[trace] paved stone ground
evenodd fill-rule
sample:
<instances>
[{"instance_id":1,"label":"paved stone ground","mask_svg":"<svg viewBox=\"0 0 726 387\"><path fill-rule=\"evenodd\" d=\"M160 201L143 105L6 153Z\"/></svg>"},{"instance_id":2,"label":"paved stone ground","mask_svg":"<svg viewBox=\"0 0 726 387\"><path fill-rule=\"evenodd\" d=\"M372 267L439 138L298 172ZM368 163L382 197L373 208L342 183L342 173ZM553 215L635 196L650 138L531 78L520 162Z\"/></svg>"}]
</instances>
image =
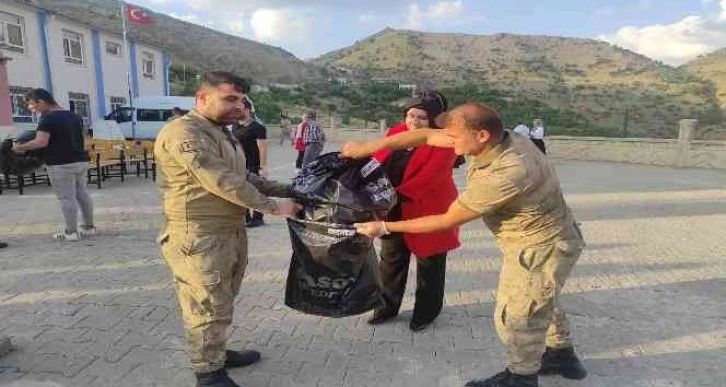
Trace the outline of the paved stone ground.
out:
<instances>
[{"instance_id":1,"label":"paved stone ground","mask_svg":"<svg viewBox=\"0 0 726 387\"><path fill-rule=\"evenodd\" d=\"M566 195L584 229L589 245L565 291L564 302L574 323L577 346L591 375L579 384L554 377L542 378L542 386L724 386L726 376L726 248L724 242L726 226L726 172L702 170L686 170L586 162L557 162ZM22 198L12 191L0 196L0 237L12 246L0 252L0 335L12 336L17 349L0 360L0 384L18 387L45 386L190 386L194 383L183 349L179 313L167 268L160 259L154 240L160 221L158 196L152 181L133 177L123 184L112 180L104 190L90 189L96 204L100 235L77 243L59 243L48 239L59 219L59 209L48 187L31 187ZM322 386L460 386L468 379L491 375L503 368L504 349L493 332L492 311L500 259L489 232L477 221L463 229L464 246L452 254L448 266L446 306L432 328L413 335L407 328L411 305L411 286L401 316L393 323L374 328L366 324L367 315L337 320L304 315L283 306L283 291L290 250L286 228L280 219L270 219L267 227L250 230L250 263L229 335L231 348L252 347L263 352L263 362L230 374L247 387ZM273 176L287 177L294 154L273 148Z\"/></svg>"}]
</instances>

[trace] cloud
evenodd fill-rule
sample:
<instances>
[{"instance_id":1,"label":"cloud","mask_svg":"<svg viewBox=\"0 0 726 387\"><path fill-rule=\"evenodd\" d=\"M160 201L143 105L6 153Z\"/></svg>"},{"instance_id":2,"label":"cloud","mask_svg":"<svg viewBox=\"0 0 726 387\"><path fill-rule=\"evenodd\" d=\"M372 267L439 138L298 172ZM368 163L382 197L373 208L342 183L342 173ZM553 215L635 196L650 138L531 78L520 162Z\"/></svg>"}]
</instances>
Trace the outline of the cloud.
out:
<instances>
[{"instance_id":1,"label":"cloud","mask_svg":"<svg viewBox=\"0 0 726 387\"><path fill-rule=\"evenodd\" d=\"M688 16L672 24L656 24L639 28L633 26L623 27L613 34L599 36L598 38L672 65L680 65L699 56L716 50L726 46L726 0L720 0L720 12L717 16L709 18L698 16Z\"/></svg>"},{"instance_id":2,"label":"cloud","mask_svg":"<svg viewBox=\"0 0 726 387\"><path fill-rule=\"evenodd\" d=\"M434 4L430 6L428 12L431 18L446 18L455 16L461 13L463 6L462 1L458 1L448 2L441 2Z\"/></svg>"},{"instance_id":3,"label":"cloud","mask_svg":"<svg viewBox=\"0 0 726 387\"><path fill-rule=\"evenodd\" d=\"M726 0L718 0L718 6L719 12L717 16L717 20L724 21L726 21ZM717 0L702 0L702 3L705 8L709 8L713 6L711 5Z\"/></svg>"},{"instance_id":4,"label":"cloud","mask_svg":"<svg viewBox=\"0 0 726 387\"><path fill-rule=\"evenodd\" d=\"M227 21L225 25L226 26L226 30L232 34L240 36L244 36L246 32L246 24L242 18L235 18L235 19Z\"/></svg>"},{"instance_id":5,"label":"cloud","mask_svg":"<svg viewBox=\"0 0 726 387\"><path fill-rule=\"evenodd\" d=\"M423 18L423 14L420 10L418 4L411 4L408 8L407 21L406 26L411 29L419 29L421 26Z\"/></svg>"},{"instance_id":6,"label":"cloud","mask_svg":"<svg viewBox=\"0 0 726 387\"><path fill-rule=\"evenodd\" d=\"M180 14L173 12L167 14L170 16L176 19L182 20L187 22L196 24L200 24L200 19L198 15L190 14ZM155 0L158 1L160 0Z\"/></svg>"},{"instance_id":7,"label":"cloud","mask_svg":"<svg viewBox=\"0 0 726 387\"><path fill-rule=\"evenodd\" d=\"M406 20L406 27L412 29L420 29L424 24L428 24L429 22L440 23L447 21L461 13L463 9L463 4L461 0L446 2L439 2L431 5L424 11L422 11L417 3L409 4Z\"/></svg>"},{"instance_id":8,"label":"cloud","mask_svg":"<svg viewBox=\"0 0 726 387\"><path fill-rule=\"evenodd\" d=\"M259 40L270 43L293 42L307 41L311 37L312 29L312 24L309 19L302 15L286 9L275 9L261 8L253 12L250 20L250 24L254 37Z\"/></svg>"},{"instance_id":9,"label":"cloud","mask_svg":"<svg viewBox=\"0 0 726 387\"><path fill-rule=\"evenodd\" d=\"M184 3L190 8L194 10L208 10L212 9L213 4L212 0L184 0Z\"/></svg>"},{"instance_id":10,"label":"cloud","mask_svg":"<svg viewBox=\"0 0 726 387\"><path fill-rule=\"evenodd\" d=\"M193 14L179 14L172 12L167 14L174 18L205 27L212 28L215 26L215 22L211 20L203 20L199 15ZM160 0L155 0L158 1Z\"/></svg>"},{"instance_id":11,"label":"cloud","mask_svg":"<svg viewBox=\"0 0 726 387\"><path fill-rule=\"evenodd\" d=\"M362 23L368 24L375 23L377 20L377 16L371 13L365 13L358 16L357 20Z\"/></svg>"}]
</instances>

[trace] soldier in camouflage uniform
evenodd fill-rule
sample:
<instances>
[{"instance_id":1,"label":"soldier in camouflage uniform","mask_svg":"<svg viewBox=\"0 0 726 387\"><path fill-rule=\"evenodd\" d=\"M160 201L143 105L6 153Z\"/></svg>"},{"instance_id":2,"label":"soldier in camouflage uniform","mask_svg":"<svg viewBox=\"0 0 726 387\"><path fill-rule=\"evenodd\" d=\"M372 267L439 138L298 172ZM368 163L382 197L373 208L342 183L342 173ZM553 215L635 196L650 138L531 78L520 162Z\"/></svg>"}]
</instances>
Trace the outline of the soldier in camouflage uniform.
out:
<instances>
[{"instance_id":1,"label":"soldier in camouflage uniform","mask_svg":"<svg viewBox=\"0 0 726 387\"><path fill-rule=\"evenodd\" d=\"M352 157L360 157L382 148L397 149L424 144L453 147L458 155L472 155L467 174L467 188L444 214L397 222L373 222L356 225L359 232L373 237L392 232L420 233L437 231L458 226L481 217L494 235L503 255L495 314L496 330L507 347L507 367L504 371L488 379L470 381L466 387L538 387L538 374L558 374L570 379L583 379L587 374L573 351L568 322L559 304L559 294L586 244L569 208L565 202L554 170L545 157L528 139L510 135L503 128L501 119L495 109L479 104L466 104L454 110L442 119L445 132L422 129L367 143L349 143L344 146L342 154Z\"/></svg>"},{"instance_id":2,"label":"soldier in camouflage uniform","mask_svg":"<svg viewBox=\"0 0 726 387\"><path fill-rule=\"evenodd\" d=\"M158 186L162 195L165 224L159 237L163 256L173 273L185 328L187 351L200 387L231 387L238 386L226 374L225 368L244 366L255 362L261 357L257 351L249 350L239 352L226 350L226 329L232 322L234 299L240 288L247 263L247 241L244 218L248 208L275 215L294 216L298 209L297 205L289 199L274 200L268 197L288 197L288 187L247 172L245 158L241 145L224 126L236 122L241 118L247 85L244 80L226 72L211 72L204 75L196 97L196 108L184 116L168 123L158 134L154 151L159 173Z\"/></svg>"}]
</instances>

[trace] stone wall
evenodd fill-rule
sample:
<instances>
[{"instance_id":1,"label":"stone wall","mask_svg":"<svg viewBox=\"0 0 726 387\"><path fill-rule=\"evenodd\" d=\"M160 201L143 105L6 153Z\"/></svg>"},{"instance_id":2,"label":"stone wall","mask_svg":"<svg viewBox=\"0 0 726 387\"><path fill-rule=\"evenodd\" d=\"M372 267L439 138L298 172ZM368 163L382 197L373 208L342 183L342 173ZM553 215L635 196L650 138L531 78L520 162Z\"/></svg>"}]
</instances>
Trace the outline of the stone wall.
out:
<instances>
[{"instance_id":1,"label":"stone wall","mask_svg":"<svg viewBox=\"0 0 726 387\"><path fill-rule=\"evenodd\" d=\"M697 120L681 120L679 127L679 139L614 138L552 136L548 140L548 149L553 156L564 159L605 161L677 167L690 168L707 168L726 169L726 142L718 141L703 141L691 140L697 129Z\"/></svg>"},{"instance_id":2,"label":"stone wall","mask_svg":"<svg viewBox=\"0 0 726 387\"><path fill-rule=\"evenodd\" d=\"M605 161L679 167L713 168L726 169L726 143L711 141L694 141L683 143L677 140L641 139L594 138L580 137L554 136L548 139L548 149L553 156L564 159Z\"/></svg>"}]
</instances>

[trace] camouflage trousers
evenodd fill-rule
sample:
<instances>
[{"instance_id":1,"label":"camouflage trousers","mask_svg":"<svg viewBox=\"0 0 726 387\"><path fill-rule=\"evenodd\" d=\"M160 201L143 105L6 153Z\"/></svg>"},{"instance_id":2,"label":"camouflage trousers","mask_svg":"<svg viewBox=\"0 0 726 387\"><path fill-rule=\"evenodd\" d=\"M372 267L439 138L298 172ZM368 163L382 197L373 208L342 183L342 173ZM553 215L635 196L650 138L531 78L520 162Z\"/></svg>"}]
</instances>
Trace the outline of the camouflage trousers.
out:
<instances>
[{"instance_id":1,"label":"camouflage trousers","mask_svg":"<svg viewBox=\"0 0 726 387\"><path fill-rule=\"evenodd\" d=\"M559 296L563 287L584 247L584 242L578 239L539 246L528 247L509 254L505 252L497 296L495 315L495 325L498 334L507 347L507 368L513 373L527 375L536 373L540 367L541 358L546 346L556 348L571 346L570 328L566 315L560 308Z\"/></svg>"},{"instance_id":2,"label":"camouflage trousers","mask_svg":"<svg viewBox=\"0 0 726 387\"><path fill-rule=\"evenodd\" d=\"M247 241L244 228L229 233L210 235L198 235L172 231L161 239L162 254L172 272L175 282L184 325L187 350L194 372L198 373L215 371L222 368L226 359L226 329L231 324L233 316L234 300L240 288L247 264Z\"/></svg>"}]
</instances>

